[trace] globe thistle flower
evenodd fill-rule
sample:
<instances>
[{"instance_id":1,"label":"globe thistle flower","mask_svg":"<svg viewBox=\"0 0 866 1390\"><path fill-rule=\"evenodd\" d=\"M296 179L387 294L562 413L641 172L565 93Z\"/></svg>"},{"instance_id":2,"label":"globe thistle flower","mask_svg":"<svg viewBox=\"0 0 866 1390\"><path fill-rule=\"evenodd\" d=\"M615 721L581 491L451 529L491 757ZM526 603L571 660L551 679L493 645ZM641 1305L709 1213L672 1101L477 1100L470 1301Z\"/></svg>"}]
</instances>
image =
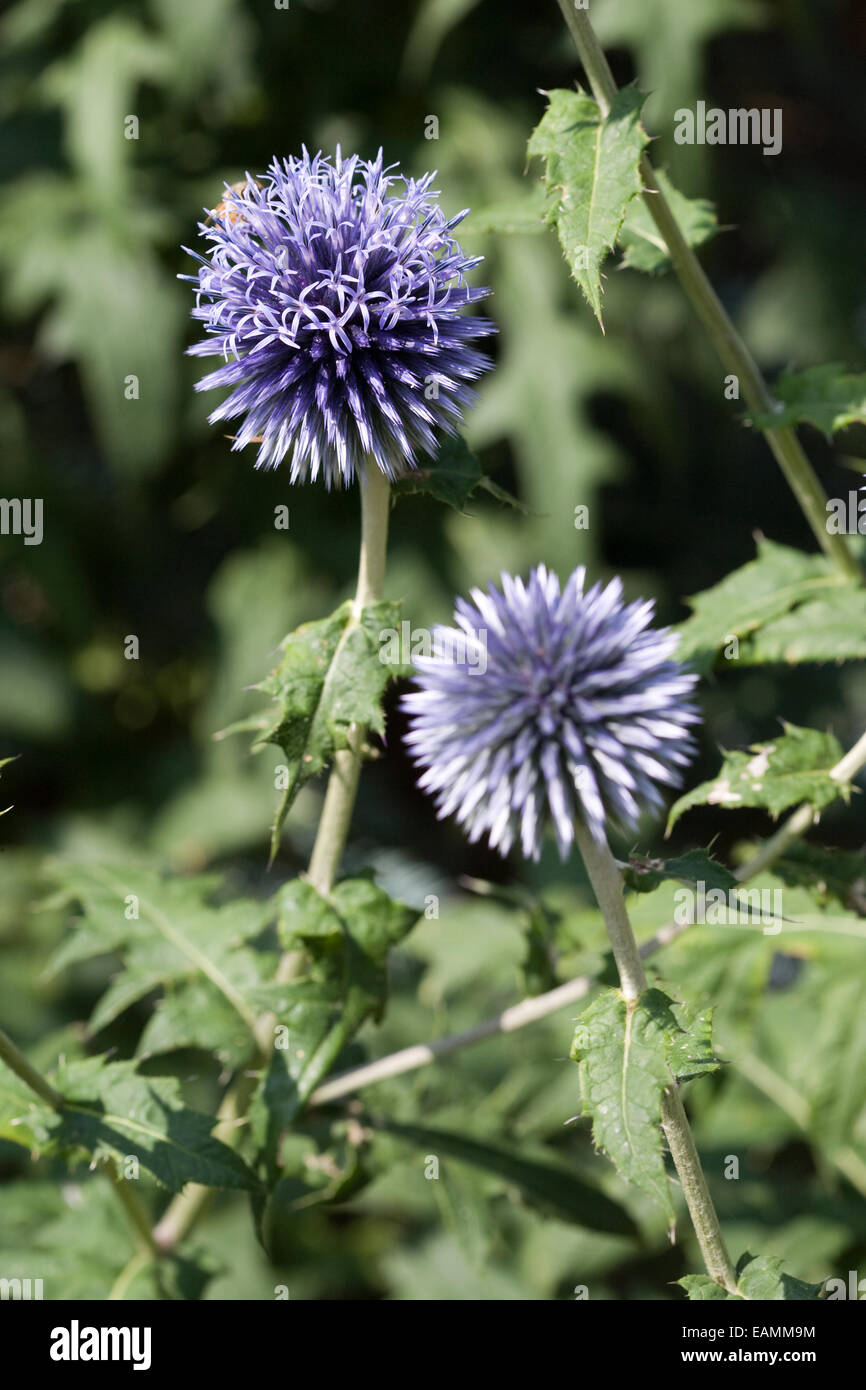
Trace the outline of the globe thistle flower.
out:
<instances>
[{"instance_id":1,"label":"globe thistle flower","mask_svg":"<svg viewBox=\"0 0 866 1390\"><path fill-rule=\"evenodd\" d=\"M207 337L189 350L193 355L222 357L225 362L198 383L199 390L230 386L231 394L210 414L210 423L244 417L232 448L258 441L257 467L273 468L289 457L292 482L323 477L327 486L349 483L368 458L391 480L415 466L417 454L436 451L436 428L451 434L474 393L469 386L490 364L471 342L496 330L488 320L460 312L488 295L488 290L466 286L464 275L483 258L466 258L451 233L468 210L447 220L431 187L434 174L412 181L383 167L381 150L375 162L342 158L338 147L334 162L321 154L272 161L265 177L227 188L224 200L199 229L211 245L207 259L190 250L200 263L197 276L185 276L197 286L197 306L191 313L205 324Z\"/></svg>"},{"instance_id":2,"label":"globe thistle flower","mask_svg":"<svg viewBox=\"0 0 866 1390\"><path fill-rule=\"evenodd\" d=\"M527 584L503 573L501 593L494 585L456 602L455 627L434 629L433 655L415 658L417 689L404 697L403 705L411 717L406 741L416 764L424 770L418 785L435 795L440 819L454 813L473 843L487 834L490 846L507 855L518 834L524 856L539 859L544 825L550 819L563 859L573 844L575 818L581 816L597 844L605 843L606 819L633 830L642 811L659 809L663 802L657 784L678 785L695 746L688 729L700 718L689 698L697 678L669 659L679 639L670 630L649 628L653 602L623 604L621 580L584 591L585 568L576 568L561 592L559 579L542 565L532 571Z\"/></svg>"}]
</instances>

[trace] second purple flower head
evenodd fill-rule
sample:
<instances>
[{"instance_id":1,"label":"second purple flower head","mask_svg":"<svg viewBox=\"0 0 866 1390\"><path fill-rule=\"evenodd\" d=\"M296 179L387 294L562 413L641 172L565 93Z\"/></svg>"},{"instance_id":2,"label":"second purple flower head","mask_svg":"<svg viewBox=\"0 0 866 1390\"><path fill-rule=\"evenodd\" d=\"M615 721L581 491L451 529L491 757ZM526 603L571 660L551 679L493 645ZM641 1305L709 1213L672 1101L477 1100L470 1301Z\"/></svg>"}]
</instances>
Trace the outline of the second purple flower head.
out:
<instances>
[{"instance_id":1,"label":"second purple flower head","mask_svg":"<svg viewBox=\"0 0 866 1390\"><path fill-rule=\"evenodd\" d=\"M620 580L585 591L585 570L578 567L561 590L558 578L539 565L526 582L503 573L501 589L472 590L472 602L457 600L456 629L435 629L432 656L416 658L418 688L403 698L412 723L406 739L416 764L423 769L418 785L434 795L440 818L454 814L473 842L486 835L491 846L506 855L518 837L525 857L539 858L545 824L551 821L563 859L573 844L575 818L582 817L597 842L605 840L607 820L633 830L642 812L661 809L660 783L676 787L695 747L689 730L700 718L690 699L697 677L671 659L679 639L670 630L650 628L653 602L623 603Z\"/></svg>"}]
</instances>

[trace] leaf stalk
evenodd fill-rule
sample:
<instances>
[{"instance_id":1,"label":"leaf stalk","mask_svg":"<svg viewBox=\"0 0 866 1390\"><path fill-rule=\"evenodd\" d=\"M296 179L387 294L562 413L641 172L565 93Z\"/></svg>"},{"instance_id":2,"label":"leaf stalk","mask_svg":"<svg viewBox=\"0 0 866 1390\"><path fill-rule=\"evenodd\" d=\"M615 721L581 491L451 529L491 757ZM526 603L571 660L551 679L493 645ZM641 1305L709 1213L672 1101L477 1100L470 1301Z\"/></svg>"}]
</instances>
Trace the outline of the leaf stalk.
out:
<instances>
[{"instance_id":1,"label":"leaf stalk","mask_svg":"<svg viewBox=\"0 0 866 1390\"><path fill-rule=\"evenodd\" d=\"M662 1125L679 1178L708 1274L730 1292L736 1292L737 1280L724 1240L676 1083L672 1081L662 1094ZM592 887L605 920L621 983L621 990L629 1007L633 1007L647 986L642 960L625 906L621 873L607 843L599 844L579 819L575 827L576 840Z\"/></svg>"}]
</instances>

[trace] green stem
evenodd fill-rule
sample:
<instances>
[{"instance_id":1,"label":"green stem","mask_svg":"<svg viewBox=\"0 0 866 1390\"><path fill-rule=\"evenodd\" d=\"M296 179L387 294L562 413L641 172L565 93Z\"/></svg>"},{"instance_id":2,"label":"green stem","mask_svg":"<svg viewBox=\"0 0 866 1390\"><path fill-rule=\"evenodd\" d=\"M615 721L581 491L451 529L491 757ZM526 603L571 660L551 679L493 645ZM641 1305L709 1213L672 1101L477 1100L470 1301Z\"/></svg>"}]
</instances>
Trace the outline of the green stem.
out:
<instances>
[{"instance_id":1,"label":"green stem","mask_svg":"<svg viewBox=\"0 0 866 1390\"><path fill-rule=\"evenodd\" d=\"M330 777L307 876L318 892L327 895L333 887L345 847L358 787L366 728L354 724L349 732L349 749L337 753ZM372 461L360 479L361 509L361 539L357 582L352 617L356 623L365 607L378 601L383 595L390 502L390 484ZM192 1183L181 1194L172 1200L153 1232L159 1249L171 1249L183 1239L212 1201L212 1189ZM215 1134L222 1128L224 1142L232 1144L252 1093L251 1078L245 1074L226 1094L218 1112ZM259 1053L253 1065L266 1065L273 1042L274 1015L268 1014L259 1021L255 1033ZM276 971L275 982L286 983L303 970L303 952L285 952Z\"/></svg>"},{"instance_id":2,"label":"green stem","mask_svg":"<svg viewBox=\"0 0 866 1390\"><path fill-rule=\"evenodd\" d=\"M64 1105L64 1097L49 1084L18 1049L8 1036L0 1029L0 1058L30 1089L50 1106L56 1110Z\"/></svg>"},{"instance_id":3,"label":"green stem","mask_svg":"<svg viewBox=\"0 0 866 1390\"><path fill-rule=\"evenodd\" d=\"M108 1295L108 1301L123 1301L127 1291L139 1273L154 1262L154 1255L147 1249L142 1247L132 1257L116 1279Z\"/></svg>"},{"instance_id":4,"label":"green stem","mask_svg":"<svg viewBox=\"0 0 866 1390\"><path fill-rule=\"evenodd\" d=\"M746 403L755 414L773 413L778 407L751 353L726 312L698 260L684 238L657 181L650 159L644 154L640 166L646 206L666 244L675 273L724 365L737 377ZM843 535L828 533L825 493L793 429L783 427L761 429L820 546L845 577L862 583L862 572ZM570 0L557 0L602 113L607 114L618 90L604 52L594 33L587 11L575 9Z\"/></svg>"},{"instance_id":5,"label":"green stem","mask_svg":"<svg viewBox=\"0 0 866 1390\"><path fill-rule=\"evenodd\" d=\"M582 820L578 819L575 825L575 838L600 909L605 921L620 979L623 995L628 1003L634 1003L648 986L642 960L626 909L621 875L606 841L601 846L596 842Z\"/></svg>"},{"instance_id":6,"label":"green stem","mask_svg":"<svg viewBox=\"0 0 866 1390\"><path fill-rule=\"evenodd\" d=\"M308 879L321 894L329 893L335 880L345 845L358 788L366 729L360 725L353 725L348 736L349 748L336 755L327 790L308 871ZM380 600L383 594L390 501L390 484L378 467L371 462L360 481L362 532L357 585L354 603L354 620L358 622L363 608Z\"/></svg>"},{"instance_id":7,"label":"green stem","mask_svg":"<svg viewBox=\"0 0 866 1390\"><path fill-rule=\"evenodd\" d=\"M113 1160L109 1159L104 1162L104 1169L124 1210L138 1245L152 1257L159 1254L159 1248L153 1236L149 1214L129 1181L121 1177Z\"/></svg>"},{"instance_id":8,"label":"green stem","mask_svg":"<svg viewBox=\"0 0 866 1390\"><path fill-rule=\"evenodd\" d=\"M718 1283L731 1292L736 1292L736 1275L725 1246L718 1218L706 1182L689 1124L675 1082L662 1095L662 1124L708 1273ZM579 818L575 826L576 841L606 925L621 983L622 993L629 1007L633 1008L647 984L641 957L625 906L621 873L606 841L600 845Z\"/></svg>"},{"instance_id":9,"label":"green stem","mask_svg":"<svg viewBox=\"0 0 866 1390\"><path fill-rule=\"evenodd\" d=\"M680 1182L707 1271L716 1282L733 1294L737 1289L737 1277L728 1253L691 1130L676 1083L662 1094L662 1125Z\"/></svg>"}]
</instances>

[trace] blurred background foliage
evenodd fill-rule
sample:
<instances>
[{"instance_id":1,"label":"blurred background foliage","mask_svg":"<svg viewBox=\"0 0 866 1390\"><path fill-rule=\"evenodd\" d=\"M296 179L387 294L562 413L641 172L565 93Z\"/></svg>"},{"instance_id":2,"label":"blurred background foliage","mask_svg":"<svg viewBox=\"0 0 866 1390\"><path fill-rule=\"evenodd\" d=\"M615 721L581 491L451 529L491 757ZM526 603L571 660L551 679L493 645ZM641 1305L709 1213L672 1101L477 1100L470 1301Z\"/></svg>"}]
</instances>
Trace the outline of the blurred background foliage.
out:
<instances>
[{"instance_id":1,"label":"blurred background foliage","mask_svg":"<svg viewBox=\"0 0 866 1390\"><path fill-rule=\"evenodd\" d=\"M230 889L265 894L305 865L321 791L299 797L273 871L265 870L276 752L250 759L245 740L211 736L252 709L246 687L266 674L279 639L299 622L325 614L350 592L357 552L357 499L257 473L205 419L212 402L194 392L186 246L224 185L301 146L385 154L415 176L435 166L447 209L482 209L526 189L525 140L545 107L541 90L573 83L579 72L555 4L446 0L416 3L235 0L17 0L0 19L0 257L4 335L0 358L2 495L44 498L44 544L0 538L0 756L19 755L4 773L0 910L0 1019L37 1056L85 1046L131 1053L145 1014L138 1007L91 1041L81 1025L113 966L106 960L47 983L41 971L65 924L61 913L37 912L44 852L102 853L131 846L182 871L217 868ZM388 589L416 627L448 617L455 592L543 560L565 574L579 562L656 598L663 620L683 618L683 601L751 557L755 531L812 550L809 533L766 448L723 397L723 375L674 280L607 271L603 337L570 280L553 236L485 236L468 217L461 240L483 255L500 337L467 434L492 476L526 503L526 516L482 494L459 516L422 497L402 499L394 515ZM255 1244L242 1198L223 1199L204 1231L218 1266L212 1297L267 1298L284 1281L295 1298L548 1299L588 1284L591 1298L667 1297L669 1281L698 1265L694 1248L669 1245L659 1219L593 1155L585 1125L563 1125L579 1106L567 1015L366 1092L353 1113L363 1129L356 1174L334 1205L314 1201L276 1213L272 1265ZM593 0L593 15L619 81L639 79L655 157L686 194L713 197L726 230L701 256L767 374L829 360L862 367L866 332L866 264L863 260L866 14L858 0ZM694 996L718 998L723 1054L746 1062L694 1088L696 1126L735 1256L748 1247L786 1256L803 1279L865 1267L866 1220L860 993L862 938L839 933L832 950L807 936L783 956L770 939L702 929L663 955L662 974ZM575 863L503 864L437 821L414 787L392 698L386 754L365 772L347 865L372 864L388 889L415 903L438 894L440 918L423 922L397 957L388 1019L353 1048L347 1063L467 1025L600 959L603 936ZM68 1297L105 1297L124 1238L102 1185L79 1177L55 1190L49 1163L35 1171L3 1145L0 1232L7 1278L19 1251L63 1246L42 1261ZM773 735L779 717L834 730L846 747L862 731L866 677L861 667L735 670L702 685L706 724L697 781L718 767L718 750ZM640 1238L599 1234L524 1201L504 1179L447 1157L440 1182L423 1181L424 1151L375 1127L380 1115L557 1154L632 1211ZM713 105L783 108L784 152L768 159L753 147L677 147L673 112L701 98ZM739 838L768 829L759 812L733 816L709 806L678 825L675 842L735 854ZM807 443L832 497L858 485L865 437L851 429L837 451L811 431ZM213 1105L217 1078L200 1055L166 1059L203 1109ZM466 892L463 875L515 885L546 914ZM845 1105L830 1118L849 1170L827 1155L827 1074L848 1076ZM863 815L854 805L827 815L828 836L860 848ZM638 920L647 933L670 915L670 891L641 898ZM298 1141L333 1156L340 1111ZM639 849L658 849L660 827L647 824ZM532 919L538 940L527 980L527 923ZM728 1154L740 1155L740 1181L723 1179ZM290 507L289 533L273 528L278 505ZM574 529L577 505L590 507L590 528ZM139 637L140 659L123 658L128 635Z\"/></svg>"}]
</instances>

